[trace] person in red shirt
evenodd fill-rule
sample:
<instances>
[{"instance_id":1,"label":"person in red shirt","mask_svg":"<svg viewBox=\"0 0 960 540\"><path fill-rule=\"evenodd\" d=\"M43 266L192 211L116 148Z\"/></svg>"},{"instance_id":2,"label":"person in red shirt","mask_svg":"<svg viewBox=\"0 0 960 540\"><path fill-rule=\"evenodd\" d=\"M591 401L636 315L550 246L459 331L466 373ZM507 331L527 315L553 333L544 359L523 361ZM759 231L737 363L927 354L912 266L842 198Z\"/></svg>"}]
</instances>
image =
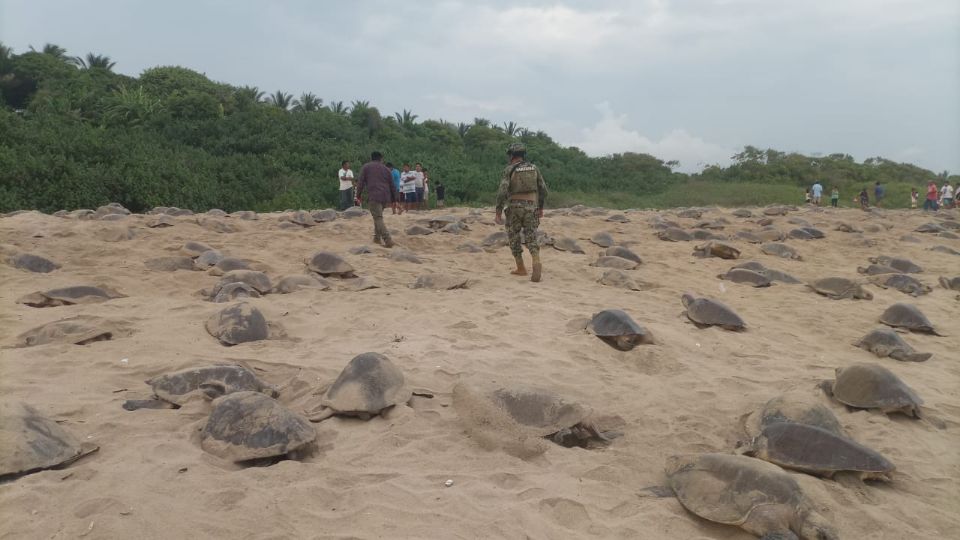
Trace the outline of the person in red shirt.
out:
<instances>
[{"instance_id":1,"label":"person in red shirt","mask_svg":"<svg viewBox=\"0 0 960 540\"><path fill-rule=\"evenodd\" d=\"M924 210L938 210L938 205L937 201L939 192L936 185L932 180L928 184L927 192L923 207Z\"/></svg>"}]
</instances>

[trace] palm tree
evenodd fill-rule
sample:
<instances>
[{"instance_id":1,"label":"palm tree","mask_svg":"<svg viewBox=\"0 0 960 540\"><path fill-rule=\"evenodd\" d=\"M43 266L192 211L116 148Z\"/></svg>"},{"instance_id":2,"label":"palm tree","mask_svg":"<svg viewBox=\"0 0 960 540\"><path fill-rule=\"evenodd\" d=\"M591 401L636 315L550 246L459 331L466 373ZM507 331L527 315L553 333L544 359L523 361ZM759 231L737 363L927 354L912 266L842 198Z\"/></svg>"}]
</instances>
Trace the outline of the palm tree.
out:
<instances>
[{"instance_id":1,"label":"palm tree","mask_svg":"<svg viewBox=\"0 0 960 540\"><path fill-rule=\"evenodd\" d=\"M329 104L328 107L332 112L338 115L344 116L349 113L349 108L341 101L334 101Z\"/></svg>"},{"instance_id":2,"label":"palm tree","mask_svg":"<svg viewBox=\"0 0 960 540\"><path fill-rule=\"evenodd\" d=\"M74 57L72 60L73 63L82 69L93 69L97 68L111 71L116 63L112 61L109 56L91 53L87 53L86 57Z\"/></svg>"},{"instance_id":3,"label":"palm tree","mask_svg":"<svg viewBox=\"0 0 960 540\"><path fill-rule=\"evenodd\" d=\"M313 112L322 108L323 103L322 99L318 98L314 93L302 93L299 99L298 99L293 102L293 110L300 112Z\"/></svg>"},{"instance_id":4,"label":"palm tree","mask_svg":"<svg viewBox=\"0 0 960 540\"><path fill-rule=\"evenodd\" d=\"M235 95L239 101L245 102L258 103L263 102L265 92L259 90L259 88L255 86L244 86L239 88L235 91Z\"/></svg>"},{"instance_id":5,"label":"palm tree","mask_svg":"<svg viewBox=\"0 0 960 540\"><path fill-rule=\"evenodd\" d=\"M414 114L410 111L404 109L402 113L395 113L394 117L395 117L398 124L402 127L407 129L411 128L415 125L415 121L418 116Z\"/></svg>"},{"instance_id":6,"label":"palm tree","mask_svg":"<svg viewBox=\"0 0 960 540\"><path fill-rule=\"evenodd\" d=\"M61 60L72 63L72 59L67 56L66 49L57 45L49 43L46 43L39 52L32 45L29 47L31 51L49 55Z\"/></svg>"},{"instance_id":7,"label":"palm tree","mask_svg":"<svg viewBox=\"0 0 960 540\"><path fill-rule=\"evenodd\" d=\"M508 122L504 122L502 129L508 136L513 137L517 135L521 129L519 125L512 121Z\"/></svg>"},{"instance_id":8,"label":"palm tree","mask_svg":"<svg viewBox=\"0 0 960 540\"><path fill-rule=\"evenodd\" d=\"M293 98L292 94L288 94L278 90L273 94L269 96L267 101L271 104L283 110L288 110L293 102Z\"/></svg>"},{"instance_id":9,"label":"palm tree","mask_svg":"<svg viewBox=\"0 0 960 540\"><path fill-rule=\"evenodd\" d=\"M474 118L473 126L486 127L490 127L490 121L484 118Z\"/></svg>"},{"instance_id":10,"label":"palm tree","mask_svg":"<svg viewBox=\"0 0 960 540\"><path fill-rule=\"evenodd\" d=\"M533 136L534 132L529 129L525 128L521 128L518 130L518 134L520 138L529 138Z\"/></svg>"},{"instance_id":11,"label":"palm tree","mask_svg":"<svg viewBox=\"0 0 960 540\"><path fill-rule=\"evenodd\" d=\"M460 137L462 138L465 136L472 126L472 125L461 122L457 124L457 131Z\"/></svg>"}]
</instances>

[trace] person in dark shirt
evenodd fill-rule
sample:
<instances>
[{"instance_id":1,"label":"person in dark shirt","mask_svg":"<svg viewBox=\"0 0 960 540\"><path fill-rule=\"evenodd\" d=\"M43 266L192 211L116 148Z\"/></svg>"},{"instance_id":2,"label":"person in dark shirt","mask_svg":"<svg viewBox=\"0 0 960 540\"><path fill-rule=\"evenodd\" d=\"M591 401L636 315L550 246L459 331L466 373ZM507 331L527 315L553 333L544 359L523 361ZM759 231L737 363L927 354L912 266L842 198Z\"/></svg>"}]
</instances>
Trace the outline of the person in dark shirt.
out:
<instances>
[{"instance_id":1,"label":"person in dark shirt","mask_svg":"<svg viewBox=\"0 0 960 540\"><path fill-rule=\"evenodd\" d=\"M443 208L445 205L445 188L441 181L437 180L435 187L437 206L439 208Z\"/></svg>"},{"instance_id":2,"label":"person in dark shirt","mask_svg":"<svg viewBox=\"0 0 960 540\"><path fill-rule=\"evenodd\" d=\"M374 221L374 242L388 248L394 247L389 231L385 225L383 215L383 211L386 206L395 204L399 198L393 180L391 172L382 162L383 155L377 150L371 153L371 160L362 167L357 183L357 197L360 198L365 192L367 196L368 206Z\"/></svg>"}]
</instances>

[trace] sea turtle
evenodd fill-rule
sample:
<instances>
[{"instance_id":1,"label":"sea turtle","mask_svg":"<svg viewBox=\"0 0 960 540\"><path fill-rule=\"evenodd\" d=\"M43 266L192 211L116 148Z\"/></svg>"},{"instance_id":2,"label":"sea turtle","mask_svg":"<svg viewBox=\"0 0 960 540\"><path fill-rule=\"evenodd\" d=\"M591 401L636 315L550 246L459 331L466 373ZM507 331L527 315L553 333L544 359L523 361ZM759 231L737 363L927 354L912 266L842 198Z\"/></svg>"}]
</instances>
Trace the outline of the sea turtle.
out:
<instances>
[{"instance_id":1,"label":"sea turtle","mask_svg":"<svg viewBox=\"0 0 960 540\"><path fill-rule=\"evenodd\" d=\"M596 422L591 408L566 399L546 389L516 385L504 386L493 383L460 382L453 387L453 406L463 424L474 439L484 446L501 446L509 452L525 457L530 454L541 453L547 449L538 440L546 439L565 447L587 447L595 443L606 443L621 434L605 430Z\"/></svg>"},{"instance_id":2,"label":"sea turtle","mask_svg":"<svg viewBox=\"0 0 960 540\"><path fill-rule=\"evenodd\" d=\"M173 272L179 270L195 270L194 259L187 256L167 256L163 257L152 258L144 261L144 265L150 270L154 271Z\"/></svg>"},{"instance_id":3,"label":"sea turtle","mask_svg":"<svg viewBox=\"0 0 960 540\"><path fill-rule=\"evenodd\" d=\"M170 207L165 210L166 214L174 216L190 216L194 214L193 210L187 209L183 209L175 207Z\"/></svg>"},{"instance_id":4,"label":"sea turtle","mask_svg":"<svg viewBox=\"0 0 960 540\"><path fill-rule=\"evenodd\" d=\"M0 479L6 480L41 470L66 466L99 449L96 445L89 443L82 443L55 421L42 415L37 409L25 403L3 400L0 404Z\"/></svg>"},{"instance_id":5,"label":"sea turtle","mask_svg":"<svg viewBox=\"0 0 960 540\"><path fill-rule=\"evenodd\" d=\"M347 219L358 218L364 216L367 212L360 207L355 206L349 208L345 210L341 213L342 217Z\"/></svg>"},{"instance_id":6,"label":"sea turtle","mask_svg":"<svg viewBox=\"0 0 960 540\"><path fill-rule=\"evenodd\" d=\"M244 283L262 295L268 294L272 289L272 284L268 276L263 272L252 270L233 270L223 275L210 291L209 296L213 297L220 293L221 289L229 284L236 283Z\"/></svg>"},{"instance_id":7,"label":"sea turtle","mask_svg":"<svg viewBox=\"0 0 960 540\"><path fill-rule=\"evenodd\" d=\"M601 284L635 291L646 290L653 287L650 283L638 282L621 270L615 269L606 270L598 281Z\"/></svg>"},{"instance_id":8,"label":"sea turtle","mask_svg":"<svg viewBox=\"0 0 960 540\"><path fill-rule=\"evenodd\" d=\"M354 416L367 419L399 404L407 403L412 398L412 392L405 384L403 372L387 357L379 353L367 352L354 357L346 366L331 386L323 393L319 407L307 413L311 422L319 422L336 414Z\"/></svg>"},{"instance_id":9,"label":"sea turtle","mask_svg":"<svg viewBox=\"0 0 960 540\"><path fill-rule=\"evenodd\" d=\"M881 315L879 321L882 323L892 327L904 328L910 331L940 335L926 316L916 307L912 305L903 303L895 303L886 309Z\"/></svg>"},{"instance_id":10,"label":"sea turtle","mask_svg":"<svg viewBox=\"0 0 960 540\"><path fill-rule=\"evenodd\" d=\"M18 299L17 303L23 304L33 307L51 307L67 305L97 303L126 296L110 288L81 285L35 292L24 296Z\"/></svg>"},{"instance_id":11,"label":"sea turtle","mask_svg":"<svg viewBox=\"0 0 960 540\"><path fill-rule=\"evenodd\" d=\"M960 251L954 249L947 246L942 245L938 245L928 249L930 250L928 251L944 253L952 255L960 255Z\"/></svg>"},{"instance_id":12,"label":"sea turtle","mask_svg":"<svg viewBox=\"0 0 960 540\"><path fill-rule=\"evenodd\" d=\"M844 368L836 368L835 381L824 381L822 387L826 393L838 401L853 408L864 409L877 409L884 413L900 412L908 416L921 418L920 408L924 401L899 378L885 367L872 363L856 363Z\"/></svg>"},{"instance_id":13,"label":"sea turtle","mask_svg":"<svg viewBox=\"0 0 960 540\"><path fill-rule=\"evenodd\" d=\"M916 243L921 243L924 241L919 238L915 236L909 235L904 235L899 238L900 243L901 242Z\"/></svg>"},{"instance_id":14,"label":"sea turtle","mask_svg":"<svg viewBox=\"0 0 960 540\"><path fill-rule=\"evenodd\" d=\"M36 273L49 273L60 268L60 265L44 257L28 253L19 253L9 258L8 263L12 266L18 269Z\"/></svg>"},{"instance_id":15,"label":"sea turtle","mask_svg":"<svg viewBox=\"0 0 960 540\"><path fill-rule=\"evenodd\" d=\"M900 273L900 271L889 266L875 264L871 264L866 267L858 267L857 269L858 273L869 275L898 274Z\"/></svg>"},{"instance_id":16,"label":"sea turtle","mask_svg":"<svg viewBox=\"0 0 960 540\"><path fill-rule=\"evenodd\" d=\"M855 281L849 279L838 277L830 277L815 280L807 284L809 287L819 294L826 296L831 299L835 300L844 299L858 299L873 300L873 295L860 284Z\"/></svg>"},{"instance_id":17,"label":"sea turtle","mask_svg":"<svg viewBox=\"0 0 960 540\"><path fill-rule=\"evenodd\" d=\"M727 244L712 241L700 246L695 246L693 255L701 257L718 257L724 259L738 259L741 251Z\"/></svg>"},{"instance_id":18,"label":"sea turtle","mask_svg":"<svg viewBox=\"0 0 960 540\"><path fill-rule=\"evenodd\" d=\"M752 457L715 453L670 456L667 460L665 471L670 485L680 503L689 511L705 519L719 523L737 526L765 540L839 540L836 532L817 512L794 478L776 465Z\"/></svg>"},{"instance_id":19,"label":"sea turtle","mask_svg":"<svg viewBox=\"0 0 960 540\"><path fill-rule=\"evenodd\" d=\"M608 309L596 313L586 327L588 331L595 335L613 348L623 351L629 351L641 344L653 344L653 338L649 331L638 324L624 311L617 309Z\"/></svg>"},{"instance_id":20,"label":"sea turtle","mask_svg":"<svg viewBox=\"0 0 960 540\"><path fill-rule=\"evenodd\" d=\"M802 258L794 248L785 244L776 242L769 242L761 245L760 250L765 254L795 260L802 260Z\"/></svg>"},{"instance_id":21,"label":"sea turtle","mask_svg":"<svg viewBox=\"0 0 960 540\"><path fill-rule=\"evenodd\" d=\"M941 238L956 239L960 239L960 236L952 232L946 231L939 233L935 236L937 236Z\"/></svg>"},{"instance_id":22,"label":"sea turtle","mask_svg":"<svg viewBox=\"0 0 960 540\"><path fill-rule=\"evenodd\" d=\"M723 230L728 223L721 218L713 220L700 221L692 225L695 229L700 229Z\"/></svg>"},{"instance_id":23,"label":"sea turtle","mask_svg":"<svg viewBox=\"0 0 960 540\"><path fill-rule=\"evenodd\" d=\"M629 223L630 219L626 215L622 214L614 214L607 217L605 221L609 222L622 223Z\"/></svg>"},{"instance_id":24,"label":"sea turtle","mask_svg":"<svg viewBox=\"0 0 960 540\"><path fill-rule=\"evenodd\" d=\"M213 208L206 211L205 214L212 217L228 217L228 213L223 210L218 208Z\"/></svg>"},{"instance_id":25,"label":"sea turtle","mask_svg":"<svg viewBox=\"0 0 960 540\"><path fill-rule=\"evenodd\" d=\"M683 241L689 241L693 239L692 235L685 230L675 227L669 227L661 230L657 233L657 236L660 240L676 242Z\"/></svg>"},{"instance_id":26,"label":"sea turtle","mask_svg":"<svg viewBox=\"0 0 960 540\"><path fill-rule=\"evenodd\" d=\"M483 252L482 248L471 242L467 242L456 247L456 252L467 253L476 253Z\"/></svg>"},{"instance_id":27,"label":"sea turtle","mask_svg":"<svg viewBox=\"0 0 960 540\"><path fill-rule=\"evenodd\" d=\"M212 411L200 436L202 450L217 456L235 462L289 455L305 448L316 439L316 430L303 416L287 409L270 396L254 391L239 391L214 399Z\"/></svg>"},{"instance_id":28,"label":"sea turtle","mask_svg":"<svg viewBox=\"0 0 960 540\"><path fill-rule=\"evenodd\" d=\"M194 259L195 266L201 269L207 269L221 262L225 257L219 250L211 249L201 254Z\"/></svg>"},{"instance_id":29,"label":"sea turtle","mask_svg":"<svg viewBox=\"0 0 960 540\"><path fill-rule=\"evenodd\" d=\"M27 331L17 336L16 347L24 347L48 344L67 344L86 345L94 342L108 340L130 334L128 327L125 323L93 316L79 315L45 324Z\"/></svg>"},{"instance_id":30,"label":"sea turtle","mask_svg":"<svg viewBox=\"0 0 960 540\"><path fill-rule=\"evenodd\" d=\"M100 228L94 230L93 235L96 239L106 242L119 242L131 240L136 236L136 232L131 227L115 226L108 226Z\"/></svg>"},{"instance_id":31,"label":"sea turtle","mask_svg":"<svg viewBox=\"0 0 960 540\"><path fill-rule=\"evenodd\" d=\"M818 229L813 227L808 226L804 226L799 229L803 231L809 235L813 239L822 239L826 237L825 233Z\"/></svg>"},{"instance_id":32,"label":"sea turtle","mask_svg":"<svg viewBox=\"0 0 960 540\"><path fill-rule=\"evenodd\" d=\"M604 248L608 248L612 246L615 242L611 234L606 232L598 232L591 236L590 241L595 244L599 246Z\"/></svg>"},{"instance_id":33,"label":"sea turtle","mask_svg":"<svg viewBox=\"0 0 960 540\"><path fill-rule=\"evenodd\" d=\"M192 241L187 241L180 249L181 254L194 258L198 257L205 252L215 249L208 245L200 242Z\"/></svg>"},{"instance_id":34,"label":"sea turtle","mask_svg":"<svg viewBox=\"0 0 960 540\"><path fill-rule=\"evenodd\" d=\"M659 231L671 228L681 229L682 231L682 226L678 223L674 221L665 219L657 215L656 215L651 218L650 223L651 227Z\"/></svg>"},{"instance_id":35,"label":"sea turtle","mask_svg":"<svg viewBox=\"0 0 960 540\"><path fill-rule=\"evenodd\" d=\"M721 235L702 229L696 229L691 234L692 238L696 240L726 240L727 238Z\"/></svg>"},{"instance_id":36,"label":"sea turtle","mask_svg":"<svg viewBox=\"0 0 960 540\"><path fill-rule=\"evenodd\" d=\"M462 234L466 232L471 230L469 226L462 222L458 221L456 222L447 224L447 225L440 229L441 232L451 234Z\"/></svg>"},{"instance_id":37,"label":"sea turtle","mask_svg":"<svg viewBox=\"0 0 960 540\"><path fill-rule=\"evenodd\" d=\"M737 209L732 212L733 216L741 218L749 218L753 217L753 212L748 209Z\"/></svg>"},{"instance_id":38,"label":"sea turtle","mask_svg":"<svg viewBox=\"0 0 960 540\"><path fill-rule=\"evenodd\" d=\"M711 299L694 297L689 293L685 293L681 299L686 310L685 314L697 327L704 328L710 326L716 326L733 331L738 331L746 329L746 324L733 310L721 303Z\"/></svg>"},{"instance_id":39,"label":"sea turtle","mask_svg":"<svg viewBox=\"0 0 960 540\"><path fill-rule=\"evenodd\" d=\"M469 279L461 276L460 277L446 274L440 274L431 273L418 276L411 288L416 289L448 290L469 288Z\"/></svg>"},{"instance_id":40,"label":"sea turtle","mask_svg":"<svg viewBox=\"0 0 960 540\"><path fill-rule=\"evenodd\" d=\"M357 246L349 249L348 252L353 255L360 255L369 254L373 253L373 249L366 245L360 245L362 246Z\"/></svg>"},{"instance_id":41,"label":"sea turtle","mask_svg":"<svg viewBox=\"0 0 960 540\"><path fill-rule=\"evenodd\" d=\"M862 232L862 231L849 224L842 222L838 222L834 230L841 232L850 233L858 233Z\"/></svg>"},{"instance_id":42,"label":"sea turtle","mask_svg":"<svg viewBox=\"0 0 960 540\"><path fill-rule=\"evenodd\" d=\"M815 239L810 233L803 229L798 228L790 230L787 234L787 237L791 239L806 240L810 240Z\"/></svg>"},{"instance_id":43,"label":"sea turtle","mask_svg":"<svg viewBox=\"0 0 960 540\"><path fill-rule=\"evenodd\" d=\"M944 288L949 290L960 291L960 276L952 277L953 278L941 277L939 279L939 284Z\"/></svg>"},{"instance_id":44,"label":"sea turtle","mask_svg":"<svg viewBox=\"0 0 960 540\"><path fill-rule=\"evenodd\" d=\"M929 222L921 225L914 229L914 232L925 233L940 233L944 231L943 227L936 223Z\"/></svg>"},{"instance_id":45,"label":"sea turtle","mask_svg":"<svg viewBox=\"0 0 960 540\"><path fill-rule=\"evenodd\" d=\"M162 228L171 227L176 225L176 221L174 217L165 214L161 214L149 219L146 223L147 228Z\"/></svg>"},{"instance_id":46,"label":"sea turtle","mask_svg":"<svg viewBox=\"0 0 960 540\"><path fill-rule=\"evenodd\" d=\"M305 228L308 227L312 227L315 223L315 221L310 213L302 210L298 210L284 215L280 217L280 221L286 221L300 226Z\"/></svg>"},{"instance_id":47,"label":"sea turtle","mask_svg":"<svg viewBox=\"0 0 960 540\"><path fill-rule=\"evenodd\" d=\"M582 254L586 252L583 249L574 239L567 237L562 237L558 238L555 238L553 248L562 251L567 251L578 254Z\"/></svg>"},{"instance_id":48,"label":"sea turtle","mask_svg":"<svg viewBox=\"0 0 960 540\"><path fill-rule=\"evenodd\" d=\"M505 247L508 244L509 240L507 233L503 231L498 231L487 236L481 243L482 247L495 248Z\"/></svg>"},{"instance_id":49,"label":"sea turtle","mask_svg":"<svg viewBox=\"0 0 960 540\"><path fill-rule=\"evenodd\" d=\"M872 479L890 481L890 474L895 470L895 466L879 453L847 437L816 426L799 423L780 422L766 426L761 433L740 450L742 454L759 458L782 467L829 478L840 472L848 471L857 473L861 480Z\"/></svg>"},{"instance_id":50,"label":"sea turtle","mask_svg":"<svg viewBox=\"0 0 960 540\"><path fill-rule=\"evenodd\" d=\"M626 247L620 246L612 246L604 250L602 254L606 256L614 256L636 262L637 264L641 264L642 262L641 258L635 253Z\"/></svg>"},{"instance_id":51,"label":"sea turtle","mask_svg":"<svg viewBox=\"0 0 960 540\"><path fill-rule=\"evenodd\" d=\"M769 217L764 217L759 219L755 220L755 223L761 227L767 227L773 224L775 220Z\"/></svg>"},{"instance_id":52,"label":"sea turtle","mask_svg":"<svg viewBox=\"0 0 960 540\"><path fill-rule=\"evenodd\" d=\"M332 284L325 279L314 274L307 275L294 275L281 278L274 287L272 292L276 293L285 294L291 293L303 289L311 289L328 290L332 288Z\"/></svg>"},{"instance_id":53,"label":"sea turtle","mask_svg":"<svg viewBox=\"0 0 960 540\"><path fill-rule=\"evenodd\" d=\"M765 227L754 234L764 242L779 242L785 239L786 235L781 231L775 228L771 227Z\"/></svg>"},{"instance_id":54,"label":"sea turtle","mask_svg":"<svg viewBox=\"0 0 960 540\"><path fill-rule=\"evenodd\" d=\"M921 362L928 360L933 353L918 353L893 330L885 328L876 328L857 341L853 345L874 353L879 357L891 357L898 361Z\"/></svg>"},{"instance_id":55,"label":"sea turtle","mask_svg":"<svg viewBox=\"0 0 960 540\"><path fill-rule=\"evenodd\" d=\"M702 211L698 209L692 208L681 210L676 213L677 217L686 218L699 219L702 215Z\"/></svg>"},{"instance_id":56,"label":"sea turtle","mask_svg":"<svg viewBox=\"0 0 960 540\"><path fill-rule=\"evenodd\" d=\"M766 241L758 236L758 235L751 231L738 231L735 235L737 239L743 240L749 243L756 244L761 244Z\"/></svg>"},{"instance_id":57,"label":"sea turtle","mask_svg":"<svg viewBox=\"0 0 960 540\"><path fill-rule=\"evenodd\" d=\"M224 395L240 391L251 391L260 392L275 398L280 394L276 388L262 381L250 369L237 365L212 365L200 367L189 368L157 376L145 381L153 390L155 398L142 400L126 400L122 408L131 411L143 408L178 408L183 405L194 395L200 394L211 400Z\"/></svg>"},{"instance_id":58,"label":"sea turtle","mask_svg":"<svg viewBox=\"0 0 960 540\"><path fill-rule=\"evenodd\" d=\"M419 235L426 235L433 234L435 231L429 228L424 227L419 225L414 225L405 229L405 234L412 236Z\"/></svg>"},{"instance_id":59,"label":"sea turtle","mask_svg":"<svg viewBox=\"0 0 960 540\"><path fill-rule=\"evenodd\" d=\"M440 216L435 216L428 219L427 222L428 226L433 229L442 229L448 225L459 222L459 220L456 216L450 215L444 215Z\"/></svg>"},{"instance_id":60,"label":"sea turtle","mask_svg":"<svg viewBox=\"0 0 960 540\"><path fill-rule=\"evenodd\" d=\"M749 440L759 436L766 427L779 423L796 423L814 426L841 436L847 435L831 409L820 403L817 395L807 391L795 389L770 399L762 407L743 416L743 429Z\"/></svg>"},{"instance_id":61,"label":"sea turtle","mask_svg":"<svg viewBox=\"0 0 960 540\"><path fill-rule=\"evenodd\" d=\"M270 333L268 323L259 309L246 302L240 302L214 313L206 322L205 327L209 334L218 339L223 345L230 346L248 342L268 339Z\"/></svg>"},{"instance_id":62,"label":"sea turtle","mask_svg":"<svg viewBox=\"0 0 960 540\"><path fill-rule=\"evenodd\" d=\"M616 256L608 256L604 255L599 257L598 260L591 264L591 266L607 268L613 268L623 270L631 270L636 268L640 265L637 262Z\"/></svg>"},{"instance_id":63,"label":"sea turtle","mask_svg":"<svg viewBox=\"0 0 960 540\"><path fill-rule=\"evenodd\" d=\"M892 288L915 297L924 295L932 292L932 288L909 275L897 273L873 277L870 282L882 288Z\"/></svg>"},{"instance_id":64,"label":"sea turtle","mask_svg":"<svg viewBox=\"0 0 960 540\"><path fill-rule=\"evenodd\" d=\"M257 220L260 218L256 212L247 210L243 210L237 211L228 215L243 220Z\"/></svg>"},{"instance_id":65,"label":"sea turtle","mask_svg":"<svg viewBox=\"0 0 960 540\"><path fill-rule=\"evenodd\" d=\"M737 283L743 283L748 284L754 287L768 287L772 284L770 279L762 273L744 268L734 268L729 270L726 274L720 274L716 277L723 280L728 280Z\"/></svg>"},{"instance_id":66,"label":"sea turtle","mask_svg":"<svg viewBox=\"0 0 960 540\"><path fill-rule=\"evenodd\" d=\"M340 256L330 252L321 251L316 253L309 258L305 262L309 271L319 274L324 277L328 277L351 278L355 277L354 268Z\"/></svg>"},{"instance_id":67,"label":"sea turtle","mask_svg":"<svg viewBox=\"0 0 960 540\"><path fill-rule=\"evenodd\" d=\"M786 221L791 224L798 225L805 227L809 227L811 224L806 220L802 218L794 216L795 217L788 218Z\"/></svg>"},{"instance_id":68,"label":"sea turtle","mask_svg":"<svg viewBox=\"0 0 960 540\"><path fill-rule=\"evenodd\" d=\"M918 273L923 272L923 268L908 260L909 259L885 256L878 256L867 259L872 263L888 266L904 273Z\"/></svg>"},{"instance_id":69,"label":"sea turtle","mask_svg":"<svg viewBox=\"0 0 960 540\"><path fill-rule=\"evenodd\" d=\"M787 215L789 208L785 206L781 205L776 205L767 207L762 210L763 214L769 216L778 216Z\"/></svg>"},{"instance_id":70,"label":"sea turtle","mask_svg":"<svg viewBox=\"0 0 960 540\"><path fill-rule=\"evenodd\" d=\"M396 249L389 252L388 258L393 261L404 262L409 262L415 264L422 264L423 260L414 253L408 250L402 249Z\"/></svg>"},{"instance_id":71,"label":"sea turtle","mask_svg":"<svg viewBox=\"0 0 960 540\"><path fill-rule=\"evenodd\" d=\"M209 297L209 301L216 303L221 303L232 302L240 299L253 298L258 298L261 296L260 292L250 285L244 282L233 282L217 286L215 289L217 292Z\"/></svg>"},{"instance_id":72,"label":"sea turtle","mask_svg":"<svg viewBox=\"0 0 960 540\"><path fill-rule=\"evenodd\" d=\"M208 272L210 275L221 276L234 271L250 269L250 264L245 260L232 257L224 257L213 265Z\"/></svg>"},{"instance_id":73,"label":"sea turtle","mask_svg":"<svg viewBox=\"0 0 960 540\"><path fill-rule=\"evenodd\" d=\"M320 210L314 211L311 215L314 220L319 223L331 222L337 219L337 214L336 210L330 209Z\"/></svg>"}]
</instances>

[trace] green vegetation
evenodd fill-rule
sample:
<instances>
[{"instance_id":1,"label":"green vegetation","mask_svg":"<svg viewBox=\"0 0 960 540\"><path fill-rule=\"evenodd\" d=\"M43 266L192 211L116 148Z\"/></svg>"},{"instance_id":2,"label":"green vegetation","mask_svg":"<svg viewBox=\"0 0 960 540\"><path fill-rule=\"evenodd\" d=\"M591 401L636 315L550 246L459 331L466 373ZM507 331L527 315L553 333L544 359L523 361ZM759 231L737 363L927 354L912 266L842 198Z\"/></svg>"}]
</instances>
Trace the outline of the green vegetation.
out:
<instances>
[{"instance_id":1,"label":"green vegetation","mask_svg":"<svg viewBox=\"0 0 960 540\"><path fill-rule=\"evenodd\" d=\"M516 139L526 142L531 158L542 168L552 192L549 205L589 204L623 208L719 204L728 206L801 202L804 187L821 178L827 190L838 184L845 205L861 188L879 181L888 185L890 206L906 206L910 186L921 188L935 174L915 166L873 157L860 164L844 154L816 157L746 147L728 167L713 166L693 176L672 171L678 164L631 152L593 159L576 148L559 146L546 134L508 122L498 127L479 117L469 124L423 119L409 110L385 115L367 101L325 103L317 94L266 93L255 87L237 87L209 80L205 75L178 66L146 69L136 78L114 72L115 63L107 56L93 53L73 58L60 46L49 44L18 54L0 44L0 211L27 209L51 210L95 207L113 200L136 212L160 205L203 210L207 208L269 210L334 206L337 198L336 172L343 158L361 164L372 149L380 149L393 163L420 161L445 184L449 204L492 204L507 144Z\"/></svg>"}]
</instances>

